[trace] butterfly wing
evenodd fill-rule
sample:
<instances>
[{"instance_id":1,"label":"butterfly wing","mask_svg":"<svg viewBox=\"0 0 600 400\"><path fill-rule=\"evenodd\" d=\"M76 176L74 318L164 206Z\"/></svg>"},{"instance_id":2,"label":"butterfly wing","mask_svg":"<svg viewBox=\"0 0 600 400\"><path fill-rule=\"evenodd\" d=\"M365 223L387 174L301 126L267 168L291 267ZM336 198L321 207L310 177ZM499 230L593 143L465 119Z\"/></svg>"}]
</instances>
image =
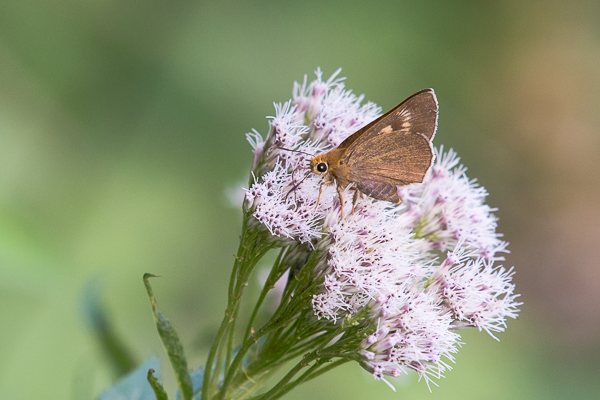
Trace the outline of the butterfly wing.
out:
<instances>
[{"instance_id":1,"label":"butterfly wing","mask_svg":"<svg viewBox=\"0 0 600 400\"><path fill-rule=\"evenodd\" d=\"M384 131L371 139L360 143L359 149L343 161L344 171L348 181L355 184L357 189L367 195L376 199L394 202L399 202L397 187L413 183L421 182L433 162L433 152L431 144L428 138L421 134L411 133L405 133L401 131Z\"/></svg>"},{"instance_id":2,"label":"butterfly wing","mask_svg":"<svg viewBox=\"0 0 600 400\"><path fill-rule=\"evenodd\" d=\"M384 129L406 133L419 133L425 136L428 140L432 140L435 134L437 128L438 106L437 99L434 90L430 88L416 93L406 99L397 106L380 117L360 129L342 142L337 149L350 149L353 144L363 142L376 135Z\"/></svg>"},{"instance_id":3,"label":"butterfly wing","mask_svg":"<svg viewBox=\"0 0 600 400\"><path fill-rule=\"evenodd\" d=\"M343 181L354 183L359 191L376 199L394 202L400 202L397 187L417 182L422 182L433 160L433 151L431 143L437 128L438 105L434 89L425 89L409 97L393 109L353 134L339 145L337 150L341 152L339 174Z\"/></svg>"},{"instance_id":4,"label":"butterfly wing","mask_svg":"<svg viewBox=\"0 0 600 400\"><path fill-rule=\"evenodd\" d=\"M433 160L431 141L435 134L437 126L438 105L434 89L425 89L411 96L382 116L363 127L345 140L335 149L325 154L325 159L332 168L331 173L342 188L352 182L359 191L373 198L394 202L400 202L396 187L422 181Z\"/></svg>"}]
</instances>

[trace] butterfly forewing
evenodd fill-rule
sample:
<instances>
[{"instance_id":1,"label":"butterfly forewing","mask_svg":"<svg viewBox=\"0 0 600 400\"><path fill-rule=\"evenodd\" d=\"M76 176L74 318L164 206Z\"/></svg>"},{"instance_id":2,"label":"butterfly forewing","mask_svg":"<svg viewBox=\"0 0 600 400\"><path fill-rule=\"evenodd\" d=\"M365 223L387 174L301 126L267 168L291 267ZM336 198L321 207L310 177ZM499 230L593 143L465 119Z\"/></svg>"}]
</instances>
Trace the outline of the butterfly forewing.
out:
<instances>
[{"instance_id":1,"label":"butterfly forewing","mask_svg":"<svg viewBox=\"0 0 600 400\"><path fill-rule=\"evenodd\" d=\"M434 137L437 126L438 106L436 95L433 89L425 89L411 96L394 108L378 118L357 131L341 143L337 148L349 148L356 142L364 141L376 135L387 128L393 130L397 130L404 133L420 133L430 140Z\"/></svg>"},{"instance_id":2,"label":"butterfly forewing","mask_svg":"<svg viewBox=\"0 0 600 400\"><path fill-rule=\"evenodd\" d=\"M344 188L349 184L354 184L357 190L373 198L394 202L399 202L397 187L422 181L433 161L433 151L431 143L437 127L438 104L433 89L426 89L413 95L388 112L351 135L336 148L318 157L330 166L329 172L335 179L338 186Z\"/></svg>"},{"instance_id":3,"label":"butterfly forewing","mask_svg":"<svg viewBox=\"0 0 600 400\"><path fill-rule=\"evenodd\" d=\"M438 108L437 100L433 89L426 89L410 97L399 105L397 113L398 117L391 121L391 126L393 130L399 130L404 133L416 133L424 135L428 140L432 140L435 134L437 126ZM383 128L385 128L385 122Z\"/></svg>"}]
</instances>

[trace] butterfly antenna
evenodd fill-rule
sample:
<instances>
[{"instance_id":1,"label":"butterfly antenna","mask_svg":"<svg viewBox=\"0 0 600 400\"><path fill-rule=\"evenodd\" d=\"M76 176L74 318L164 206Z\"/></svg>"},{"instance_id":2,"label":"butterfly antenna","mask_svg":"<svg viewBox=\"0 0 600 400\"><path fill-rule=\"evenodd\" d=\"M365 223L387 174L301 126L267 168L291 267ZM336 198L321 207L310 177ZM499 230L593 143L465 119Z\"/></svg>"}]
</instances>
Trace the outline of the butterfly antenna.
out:
<instances>
[{"instance_id":1,"label":"butterfly antenna","mask_svg":"<svg viewBox=\"0 0 600 400\"><path fill-rule=\"evenodd\" d=\"M295 169L293 169L292 172L292 180L293 186L292 186L294 193L294 203L296 204L298 203L297 199L297 195L296 190L295 190L297 186L296 185L294 176L295 172ZM287 197L291 191L291 189L286 196L285 200L287 200Z\"/></svg>"},{"instance_id":2,"label":"butterfly antenna","mask_svg":"<svg viewBox=\"0 0 600 400\"><path fill-rule=\"evenodd\" d=\"M305 175L299 182L295 182L294 175L295 170L292 170L292 179L293 185L289 192L285 195L284 202L288 197L289 195L293 190L295 198L295 202L297 203L296 190L308 177L311 173L309 170Z\"/></svg>"},{"instance_id":3,"label":"butterfly antenna","mask_svg":"<svg viewBox=\"0 0 600 400\"><path fill-rule=\"evenodd\" d=\"M286 151L294 152L303 154L311 156L313 156L316 154L313 154L306 152L298 150L290 149L278 146L273 146L276 148Z\"/></svg>"}]
</instances>

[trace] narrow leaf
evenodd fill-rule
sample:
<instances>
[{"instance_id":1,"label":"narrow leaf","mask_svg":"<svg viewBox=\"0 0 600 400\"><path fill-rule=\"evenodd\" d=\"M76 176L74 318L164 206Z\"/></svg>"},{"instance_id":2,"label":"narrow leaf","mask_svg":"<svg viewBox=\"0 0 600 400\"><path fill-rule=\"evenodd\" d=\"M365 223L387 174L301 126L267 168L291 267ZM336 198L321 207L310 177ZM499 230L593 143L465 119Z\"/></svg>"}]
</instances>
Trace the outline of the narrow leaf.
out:
<instances>
[{"instance_id":1,"label":"narrow leaf","mask_svg":"<svg viewBox=\"0 0 600 400\"><path fill-rule=\"evenodd\" d=\"M193 391L193 395L192 400L200 400L204 374L204 368L199 368L189 372L192 380ZM180 391L177 391L176 398L177 400L181 400L181 395Z\"/></svg>"},{"instance_id":2,"label":"narrow leaf","mask_svg":"<svg viewBox=\"0 0 600 400\"><path fill-rule=\"evenodd\" d=\"M174 370L178 384L184 400L191 400L193 395L192 382L188 370L187 362L184 351L176 331L166 317L159 311L157 302L150 284L149 279L157 276L147 273L143 277L144 284L146 288L152 309L158 333L167 352L171 365Z\"/></svg>"},{"instance_id":3,"label":"narrow leaf","mask_svg":"<svg viewBox=\"0 0 600 400\"><path fill-rule=\"evenodd\" d=\"M88 326L90 327L97 341L101 348L103 355L107 357L112 367L112 369L116 377L120 377L131 371L135 368L137 363L122 339L116 332L112 323L101 300L100 289L99 285L95 282L89 282L84 290L83 295L82 305L84 316Z\"/></svg>"},{"instance_id":4,"label":"narrow leaf","mask_svg":"<svg viewBox=\"0 0 600 400\"><path fill-rule=\"evenodd\" d=\"M168 398L167 394L162 385L154 375L155 371L154 369L149 369L147 372L147 379L149 383L153 390L156 397L156 400L168 400Z\"/></svg>"}]
</instances>

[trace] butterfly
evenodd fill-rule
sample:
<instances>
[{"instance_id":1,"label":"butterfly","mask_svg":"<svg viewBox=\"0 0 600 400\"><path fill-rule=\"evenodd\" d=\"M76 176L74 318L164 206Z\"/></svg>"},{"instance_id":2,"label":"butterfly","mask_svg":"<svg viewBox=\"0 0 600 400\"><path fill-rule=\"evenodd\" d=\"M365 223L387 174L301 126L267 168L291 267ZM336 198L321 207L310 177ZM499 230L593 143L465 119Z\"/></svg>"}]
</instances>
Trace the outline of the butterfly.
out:
<instances>
[{"instance_id":1,"label":"butterfly","mask_svg":"<svg viewBox=\"0 0 600 400\"><path fill-rule=\"evenodd\" d=\"M310 171L324 178L319 190L318 203L324 184L335 184L341 204L343 204L343 190L351 184L354 189L353 209L361 193L375 199L399 203L398 187L414 183L422 182L434 159L432 143L437 128L438 112L437 98L433 89L425 89L414 94L389 111L352 134L337 147L327 152L314 156L310 161Z\"/></svg>"}]
</instances>

